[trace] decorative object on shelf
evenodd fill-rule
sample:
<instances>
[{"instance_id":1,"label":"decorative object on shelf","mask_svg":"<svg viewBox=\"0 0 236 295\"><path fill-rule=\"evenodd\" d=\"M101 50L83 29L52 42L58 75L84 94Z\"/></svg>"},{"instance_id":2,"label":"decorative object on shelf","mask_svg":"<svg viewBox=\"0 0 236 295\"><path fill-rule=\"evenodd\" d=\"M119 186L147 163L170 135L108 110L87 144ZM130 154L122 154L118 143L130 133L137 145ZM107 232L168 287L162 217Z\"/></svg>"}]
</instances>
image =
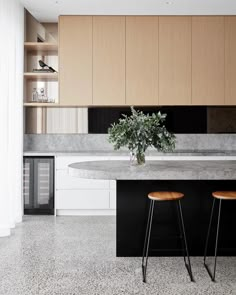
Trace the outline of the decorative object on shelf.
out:
<instances>
[{"instance_id":1,"label":"decorative object on shelf","mask_svg":"<svg viewBox=\"0 0 236 295\"><path fill-rule=\"evenodd\" d=\"M42 102L47 102L48 100L48 99L45 93L45 89L44 88L40 88L39 97L39 101Z\"/></svg>"},{"instance_id":2,"label":"decorative object on shelf","mask_svg":"<svg viewBox=\"0 0 236 295\"><path fill-rule=\"evenodd\" d=\"M33 88L32 97L32 102L38 102L38 95L37 88Z\"/></svg>"},{"instance_id":3,"label":"decorative object on shelf","mask_svg":"<svg viewBox=\"0 0 236 295\"><path fill-rule=\"evenodd\" d=\"M32 97L32 102L43 103L53 103L56 101L52 98L50 98L46 95L45 90L42 86L41 88L33 88Z\"/></svg>"},{"instance_id":4,"label":"decorative object on shelf","mask_svg":"<svg viewBox=\"0 0 236 295\"><path fill-rule=\"evenodd\" d=\"M141 165L145 163L145 153L148 147L153 147L160 151L164 152L173 151L175 147L175 135L167 131L167 130L164 124L167 115L160 112L149 115L150 114L145 115L142 111L136 110L132 107L131 108L132 115L128 116L123 114L123 117L119 119L118 123L113 123L108 130L109 136L109 142L114 143L114 149L118 150L122 147L127 147L130 152L130 156L131 164L136 164Z\"/></svg>"},{"instance_id":5,"label":"decorative object on shelf","mask_svg":"<svg viewBox=\"0 0 236 295\"><path fill-rule=\"evenodd\" d=\"M39 60L39 64L41 68L42 69L33 69L33 72L41 72L46 73L50 72L48 73L53 73L58 72L53 68L51 67L46 64L41 60Z\"/></svg>"},{"instance_id":6,"label":"decorative object on shelf","mask_svg":"<svg viewBox=\"0 0 236 295\"><path fill-rule=\"evenodd\" d=\"M53 98L48 97L47 100L48 103L55 103L55 99Z\"/></svg>"}]
</instances>

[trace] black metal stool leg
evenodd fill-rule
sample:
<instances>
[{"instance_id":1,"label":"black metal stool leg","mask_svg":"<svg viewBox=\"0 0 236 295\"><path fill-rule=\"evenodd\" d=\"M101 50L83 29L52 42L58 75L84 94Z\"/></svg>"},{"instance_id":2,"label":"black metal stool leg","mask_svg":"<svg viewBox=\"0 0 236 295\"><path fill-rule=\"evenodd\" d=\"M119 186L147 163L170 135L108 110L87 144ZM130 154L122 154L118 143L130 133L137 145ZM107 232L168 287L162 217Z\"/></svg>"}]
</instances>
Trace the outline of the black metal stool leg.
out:
<instances>
[{"instance_id":1,"label":"black metal stool leg","mask_svg":"<svg viewBox=\"0 0 236 295\"><path fill-rule=\"evenodd\" d=\"M208 247L210 233L211 229L213 216L214 213L215 199L214 197L213 202L211 212L210 220L209 223L207 235L205 248L204 253L204 264L206 268L206 259Z\"/></svg>"},{"instance_id":2,"label":"black metal stool leg","mask_svg":"<svg viewBox=\"0 0 236 295\"><path fill-rule=\"evenodd\" d=\"M194 282L194 280L192 272L191 264L189 254L187 242L186 236L184 223L182 211L181 202L182 201L178 200L179 216L180 216L181 226L180 226L182 233L182 238L184 242L185 250L188 262L186 262L186 258L184 253L184 259L185 265L189 275L192 282Z\"/></svg>"},{"instance_id":3,"label":"black metal stool leg","mask_svg":"<svg viewBox=\"0 0 236 295\"><path fill-rule=\"evenodd\" d=\"M154 207L154 200L151 200L150 203L149 213L147 225L146 230L144 246L143 250L142 265L143 282L146 282L146 275L147 269L148 255L150 239L152 224L153 215Z\"/></svg>"},{"instance_id":4,"label":"black metal stool leg","mask_svg":"<svg viewBox=\"0 0 236 295\"><path fill-rule=\"evenodd\" d=\"M180 232L180 236L182 247L182 251L185 264L186 262L186 258L185 247L183 239L183 235L181 221L180 215L178 202L176 202L176 207L177 211L178 223Z\"/></svg>"},{"instance_id":5,"label":"black metal stool leg","mask_svg":"<svg viewBox=\"0 0 236 295\"><path fill-rule=\"evenodd\" d=\"M204 260L204 265L208 273L211 278L212 281L215 282L216 269L217 259L218 244L219 234L220 221L221 213L221 198L219 201L218 217L217 222L217 227L215 245L214 262L213 275L209 267L206 263L207 251L209 238L212 221L214 207L215 201L215 199L214 198L212 209L211 215L210 222L208 230L206 245L205 249Z\"/></svg>"}]
</instances>

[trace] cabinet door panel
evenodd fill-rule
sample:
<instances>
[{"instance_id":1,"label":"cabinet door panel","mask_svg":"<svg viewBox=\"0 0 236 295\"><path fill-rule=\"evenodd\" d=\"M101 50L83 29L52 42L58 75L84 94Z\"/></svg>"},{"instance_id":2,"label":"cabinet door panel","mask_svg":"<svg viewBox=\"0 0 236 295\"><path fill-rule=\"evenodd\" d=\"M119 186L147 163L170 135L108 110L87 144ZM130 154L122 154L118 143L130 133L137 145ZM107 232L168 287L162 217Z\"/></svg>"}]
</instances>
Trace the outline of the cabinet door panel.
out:
<instances>
[{"instance_id":1,"label":"cabinet door panel","mask_svg":"<svg viewBox=\"0 0 236 295\"><path fill-rule=\"evenodd\" d=\"M224 17L219 16L202 17L204 16L194 16L192 19L192 104L197 105L224 105L224 31Z\"/></svg>"},{"instance_id":2,"label":"cabinet door panel","mask_svg":"<svg viewBox=\"0 0 236 295\"><path fill-rule=\"evenodd\" d=\"M229 17L225 17L225 104L230 105L236 105L236 16L227 16Z\"/></svg>"},{"instance_id":3,"label":"cabinet door panel","mask_svg":"<svg viewBox=\"0 0 236 295\"><path fill-rule=\"evenodd\" d=\"M64 189L68 190L73 189L87 189L91 190L102 189L109 189L109 180L103 180L97 179L99 180L93 179L86 179L75 177L69 175L67 170L57 170L56 173L57 189L59 190Z\"/></svg>"},{"instance_id":4,"label":"cabinet door panel","mask_svg":"<svg viewBox=\"0 0 236 295\"><path fill-rule=\"evenodd\" d=\"M158 16L127 16L126 19L126 105L158 105Z\"/></svg>"},{"instance_id":5,"label":"cabinet door panel","mask_svg":"<svg viewBox=\"0 0 236 295\"><path fill-rule=\"evenodd\" d=\"M24 205L24 209L33 209L34 203L33 205L34 198L33 200L34 190L34 179L33 174L34 166L34 162L33 158L24 158L23 167L23 189Z\"/></svg>"},{"instance_id":6,"label":"cabinet door panel","mask_svg":"<svg viewBox=\"0 0 236 295\"><path fill-rule=\"evenodd\" d=\"M95 191L91 190L58 190L57 192L57 196L56 209L109 209L109 190L99 190Z\"/></svg>"},{"instance_id":7,"label":"cabinet door panel","mask_svg":"<svg viewBox=\"0 0 236 295\"><path fill-rule=\"evenodd\" d=\"M191 17L175 17L170 16L168 17L159 17L159 105L191 105Z\"/></svg>"},{"instance_id":8,"label":"cabinet door panel","mask_svg":"<svg viewBox=\"0 0 236 295\"><path fill-rule=\"evenodd\" d=\"M92 16L61 16L59 19L59 73L60 105L71 105L86 106L92 104Z\"/></svg>"},{"instance_id":9,"label":"cabinet door panel","mask_svg":"<svg viewBox=\"0 0 236 295\"><path fill-rule=\"evenodd\" d=\"M93 19L93 105L125 105L125 17L121 16L94 16Z\"/></svg>"},{"instance_id":10,"label":"cabinet door panel","mask_svg":"<svg viewBox=\"0 0 236 295\"><path fill-rule=\"evenodd\" d=\"M110 190L110 203L109 208L112 209L116 209L116 190Z\"/></svg>"}]
</instances>

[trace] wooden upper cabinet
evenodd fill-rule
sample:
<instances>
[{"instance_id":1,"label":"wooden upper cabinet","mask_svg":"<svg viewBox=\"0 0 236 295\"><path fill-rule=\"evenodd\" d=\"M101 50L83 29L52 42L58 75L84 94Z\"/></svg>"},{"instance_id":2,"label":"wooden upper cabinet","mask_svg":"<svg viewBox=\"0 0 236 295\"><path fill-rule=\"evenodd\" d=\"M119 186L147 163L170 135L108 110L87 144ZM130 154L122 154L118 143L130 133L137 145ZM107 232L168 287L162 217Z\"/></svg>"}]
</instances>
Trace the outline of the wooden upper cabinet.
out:
<instances>
[{"instance_id":1,"label":"wooden upper cabinet","mask_svg":"<svg viewBox=\"0 0 236 295\"><path fill-rule=\"evenodd\" d=\"M137 105L221 105L236 105L236 16L109 16L60 16L59 21L59 85L60 105L65 106Z\"/></svg>"},{"instance_id":2,"label":"wooden upper cabinet","mask_svg":"<svg viewBox=\"0 0 236 295\"><path fill-rule=\"evenodd\" d=\"M93 105L125 105L125 16L93 16Z\"/></svg>"},{"instance_id":3,"label":"wooden upper cabinet","mask_svg":"<svg viewBox=\"0 0 236 295\"><path fill-rule=\"evenodd\" d=\"M192 105L224 105L224 81L225 77L224 70L224 16L212 16L208 17L202 16L193 16L192 19Z\"/></svg>"},{"instance_id":4,"label":"wooden upper cabinet","mask_svg":"<svg viewBox=\"0 0 236 295\"><path fill-rule=\"evenodd\" d=\"M158 105L158 16L127 16L126 19L126 105Z\"/></svg>"},{"instance_id":5,"label":"wooden upper cabinet","mask_svg":"<svg viewBox=\"0 0 236 295\"><path fill-rule=\"evenodd\" d=\"M59 85L60 105L92 105L92 16L60 16L59 21Z\"/></svg>"},{"instance_id":6,"label":"wooden upper cabinet","mask_svg":"<svg viewBox=\"0 0 236 295\"><path fill-rule=\"evenodd\" d=\"M225 104L228 105L236 105L236 16L229 16L225 17Z\"/></svg>"},{"instance_id":7,"label":"wooden upper cabinet","mask_svg":"<svg viewBox=\"0 0 236 295\"><path fill-rule=\"evenodd\" d=\"M164 16L159 18L159 105L191 105L191 17Z\"/></svg>"}]
</instances>

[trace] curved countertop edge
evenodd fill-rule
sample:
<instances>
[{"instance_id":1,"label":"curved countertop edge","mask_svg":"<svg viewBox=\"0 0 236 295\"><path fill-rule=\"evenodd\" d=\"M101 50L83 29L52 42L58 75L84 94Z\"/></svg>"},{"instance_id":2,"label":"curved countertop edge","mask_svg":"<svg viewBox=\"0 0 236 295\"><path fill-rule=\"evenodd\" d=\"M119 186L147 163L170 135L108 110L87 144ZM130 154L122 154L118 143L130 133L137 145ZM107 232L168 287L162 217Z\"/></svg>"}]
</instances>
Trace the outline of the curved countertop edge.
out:
<instances>
[{"instance_id":1,"label":"curved countertop edge","mask_svg":"<svg viewBox=\"0 0 236 295\"><path fill-rule=\"evenodd\" d=\"M174 160L167 161L163 160L159 161L147 161L144 166L131 166L129 161L111 161L108 160L104 161L92 161L69 164L68 172L70 176L89 179L116 180L236 180L236 160L232 161L212 161L204 161L206 160L198 161Z\"/></svg>"}]
</instances>

